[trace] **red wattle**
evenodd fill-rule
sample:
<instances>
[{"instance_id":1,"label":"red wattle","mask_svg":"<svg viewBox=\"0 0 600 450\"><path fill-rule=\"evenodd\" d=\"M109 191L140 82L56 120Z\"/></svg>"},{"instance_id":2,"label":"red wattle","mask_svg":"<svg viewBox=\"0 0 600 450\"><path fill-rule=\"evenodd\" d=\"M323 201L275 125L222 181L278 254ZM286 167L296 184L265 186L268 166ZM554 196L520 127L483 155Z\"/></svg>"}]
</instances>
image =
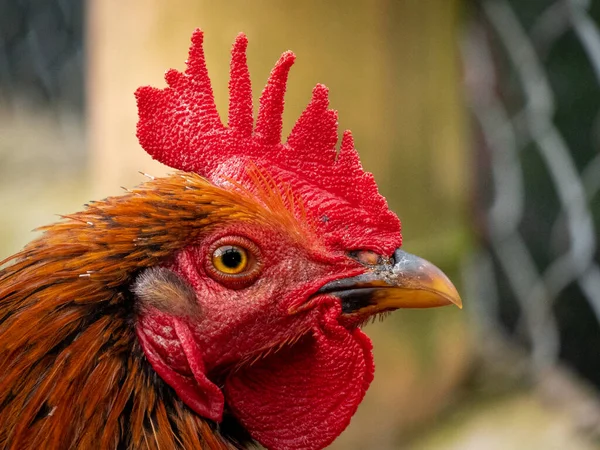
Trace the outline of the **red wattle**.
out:
<instances>
[{"instance_id":1,"label":"red wattle","mask_svg":"<svg viewBox=\"0 0 600 450\"><path fill-rule=\"evenodd\" d=\"M193 338L188 326L177 319L172 319L166 324L166 328L172 326L176 339L169 339L159 335L158 331L164 327L155 327L156 323L143 317L136 327L136 333L148 360L153 368L164 381L174 389L179 397L193 410L201 416L217 422L221 422L224 405L224 398L220 389L207 378L200 351ZM177 371L173 366L175 362L178 367Z\"/></svg>"},{"instance_id":2,"label":"red wattle","mask_svg":"<svg viewBox=\"0 0 600 450\"><path fill-rule=\"evenodd\" d=\"M373 378L374 370L371 341L359 328L350 331L338 324L339 311L333 308L323 315L314 326L312 334L305 337L297 343L268 356L254 364L229 376L224 389L226 400L234 414L257 441L271 450L299 449L312 450L320 449L331 443L348 425Z\"/></svg>"}]
</instances>

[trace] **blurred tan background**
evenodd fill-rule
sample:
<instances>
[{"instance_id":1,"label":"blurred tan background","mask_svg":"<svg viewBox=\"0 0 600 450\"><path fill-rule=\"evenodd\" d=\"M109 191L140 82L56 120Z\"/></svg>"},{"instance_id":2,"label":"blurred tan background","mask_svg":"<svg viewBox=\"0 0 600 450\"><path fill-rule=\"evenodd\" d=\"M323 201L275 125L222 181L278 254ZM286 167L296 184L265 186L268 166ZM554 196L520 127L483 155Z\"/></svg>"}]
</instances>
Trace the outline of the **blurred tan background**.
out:
<instances>
[{"instance_id":1,"label":"blurred tan background","mask_svg":"<svg viewBox=\"0 0 600 450\"><path fill-rule=\"evenodd\" d=\"M508 73L506 85L510 86L510 68L481 64L481 45L488 45L496 59L495 46L505 42L493 35L494 4L501 4L516 14L518 8L508 2L464 2L453 0L304 1L300 2L256 1L211 2L207 1L109 0L65 1L53 6L36 0L10 0L0 13L0 114L0 258L10 255L35 236L30 230L80 208L89 200L115 194L144 180L139 171L159 176L169 171L141 150L134 135L137 116L133 91L141 85L164 86L163 74L168 67L183 70L192 30L200 26L205 32L206 57L219 112L226 116L229 54L234 37L243 30L249 37L248 57L254 94L257 99L272 66L282 52L291 48L298 56L289 78L284 124L284 136L309 101L312 88L318 81L330 87L331 107L339 111L341 130L352 129L364 167L374 173L382 192L403 222L404 248L428 258L450 274L464 294L465 310L404 311L366 329L374 341L377 372L373 385L347 431L331 447L341 449L593 449L597 411L594 389L557 363L540 368L531 363L528 342L498 338L502 320L492 327L480 312L489 293L476 289L477 262L494 249L487 202L477 200L492 182L490 159L488 122L475 120L490 111L489 103L473 101L501 92L502 101L508 98L500 73ZM541 17L542 13L526 10L524 17ZM548 390L562 393L549 398ZM540 11L550 10L548 1Z\"/></svg>"}]
</instances>

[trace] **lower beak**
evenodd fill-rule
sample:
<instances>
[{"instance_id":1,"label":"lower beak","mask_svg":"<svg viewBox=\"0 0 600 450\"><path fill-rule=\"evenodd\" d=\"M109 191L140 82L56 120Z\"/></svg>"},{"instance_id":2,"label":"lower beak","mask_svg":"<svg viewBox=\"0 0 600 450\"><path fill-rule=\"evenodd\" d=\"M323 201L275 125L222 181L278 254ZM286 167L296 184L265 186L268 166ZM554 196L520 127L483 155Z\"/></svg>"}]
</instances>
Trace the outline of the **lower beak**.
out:
<instances>
[{"instance_id":1,"label":"lower beak","mask_svg":"<svg viewBox=\"0 0 600 450\"><path fill-rule=\"evenodd\" d=\"M369 315L400 308L427 308L454 304L462 309L462 301L455 287L445 274L433 264L421 258L398 249L394 253L393 259L388 262L370 266L370 270L358 276L333 281L323 286L317 293L333 295L341 300L343 314L349 314L355 313Z\"/></svg>"}]
</instances>

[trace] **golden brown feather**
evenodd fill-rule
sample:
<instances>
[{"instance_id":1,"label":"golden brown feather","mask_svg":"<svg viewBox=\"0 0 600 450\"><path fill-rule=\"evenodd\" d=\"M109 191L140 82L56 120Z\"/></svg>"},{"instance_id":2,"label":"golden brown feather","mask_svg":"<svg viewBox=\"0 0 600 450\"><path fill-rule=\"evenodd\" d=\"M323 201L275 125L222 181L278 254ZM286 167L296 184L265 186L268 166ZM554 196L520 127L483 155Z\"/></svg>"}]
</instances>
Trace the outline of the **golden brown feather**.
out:
<instances>
[{"instance_id":1,"label":"golden brown feather","mask_svg":"<svg viewBox=\"0 0 600 450\"><path fill-rule=\"evenodd\" d=\"M150 368L138 344L132 324L136 308L129 287L140 272L162 262L177 250L199 238L209 227L232 220L280 220L281 210L268 215L248 193L224 190L193 174L179 173L169 177L151 181L125 195L90 204L85 211L72 215L64 221L44 228L45 233L3 264L7 265L0 273L0 438L0 448L15 449L43 448L48 449L82 448L223 449L238 446L223 437L215 424L207 422L191 411Z\"/></svg>"}]
</instances>

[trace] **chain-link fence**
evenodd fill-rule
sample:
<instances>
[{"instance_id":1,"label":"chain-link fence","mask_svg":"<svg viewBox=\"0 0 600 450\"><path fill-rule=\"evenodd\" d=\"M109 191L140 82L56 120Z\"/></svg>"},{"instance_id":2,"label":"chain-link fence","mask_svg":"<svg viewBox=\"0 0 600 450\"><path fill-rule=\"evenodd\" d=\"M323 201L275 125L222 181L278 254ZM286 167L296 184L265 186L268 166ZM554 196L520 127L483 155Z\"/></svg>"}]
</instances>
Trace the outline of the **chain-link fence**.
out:
<instances>
[{"instance_id":1,"label":"chain-link fence","mask_svg":"<svg viewBox=\"0 0 600 450\"><path fill-rule=\"evenodd\" d=\"M463 48L469 101L476 129L474 167L476 178L473 200L475 223L480 245L465 265L465 274L478 329L485 338L500 335L525 347L533 374L539 374L563 361L600 387L600 254L598 242L600 219L600 3L584 0L530 1L488 0L474 4L474 19L469 25Z\"/></svg>"},{"instance_id":2,"label":"chain-link fence","mask_svg":"<svg viewBox=\"0 0 600 450\"><path fill-rule=\"evenodd\" d=\"M18 103L28 103L37 107L52 108L68 107L83 111L83 2L71 0L62 0L51 2L32 0L9 1L5 0L1 4L0 25L0 103L5 107L19 107Z\"/></svg>"},{"instance_id":3,"label":"chain-link fence","mask_svg":"<svg viewBox=\"0 0 600 450\"><path fill-rule=\"evenodd\" d=\"M39 0L0 0L0 207L3 212L0 216L0 259L16 251L33 237L31 230L43 224L56 220L56 213L67 213L85 201L84 193L86 185L86 153L85 138L83 26L84 19L83 2L72 0L43 1Z\"/></svg>"},{"instance_id":4,"label":"chain-link fence","mask_svg":"<svg viewBox=\"0 0 600 450\"><path fill-rule=\"evenodd\" d=\"M83 91L84 69L83 42L83 2L75 0L61 0L49 2L38 0L2 0L0 6L0 173L6 183L16 182L26 173L44 178L44 174L63 174L67 171L81 170L84 158L83 131L84 95Z\"/></svg>"}]
</instances>

